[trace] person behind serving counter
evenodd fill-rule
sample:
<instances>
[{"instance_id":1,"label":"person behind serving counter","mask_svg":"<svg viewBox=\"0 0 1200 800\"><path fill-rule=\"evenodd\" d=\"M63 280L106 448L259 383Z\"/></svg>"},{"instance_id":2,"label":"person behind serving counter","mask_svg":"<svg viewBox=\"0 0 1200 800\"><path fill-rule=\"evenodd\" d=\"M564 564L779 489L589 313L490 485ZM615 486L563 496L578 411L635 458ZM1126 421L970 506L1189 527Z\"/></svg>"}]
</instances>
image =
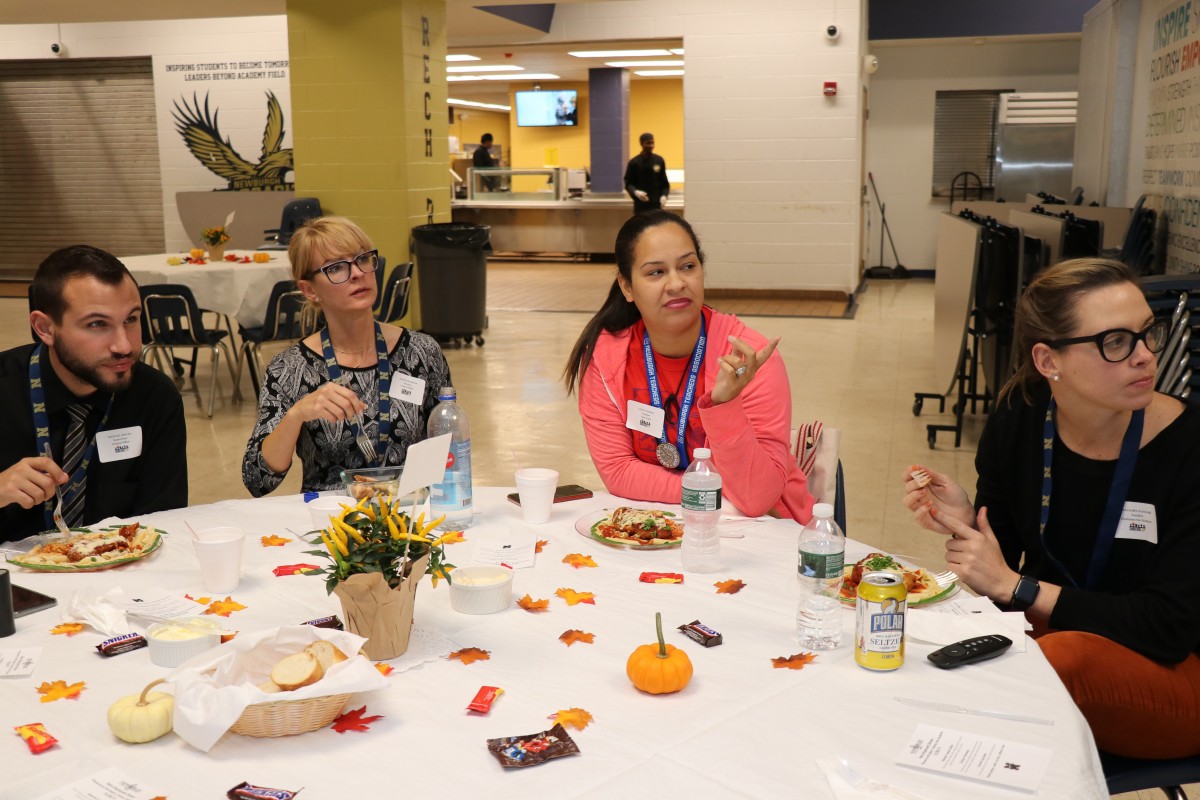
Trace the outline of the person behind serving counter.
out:
<instances>
[{"instance_id":1,"label":"person behind serving counter","mask_svg":"<svg viewBox=\"0 0 1200 800\"><path fill-rule=\"evenodd\" d=\"M472 155L472 161L474 169L491 169L498 165L489 152L494 140L492 133L484 133L481 138L481 143L474 151ZM496 177L484 177L482 181L482 187L487 191L495 191L497 183Z\"/></svg>"},{"instance_id":2,"label":"person behind serving counter","mask_svg":"<svg viewBox=\"0 0 1200 800\"><path fill-rule=\"evenodd\" d=\"M138 360L141 344L141 303L137 284L123 264L112 255L92 246L79 245L56 250L39 265L30 288L30 324L38 341L0 353L0 415L6 430L0 442L0 540L11 541L55 527L52 517L57 488L63 490L63 515L70 526L86 525L113 516L124 518L188 505L186 431L181 396L169 377Z\"/></svg>"},{"instance_id":3,"label":"person behind serving counter","mask_svg":"<svg viewBox=\"0 0 1200 800\"><path fill-rule=\"evenodd\" d=\"M678 504L684 471L695 447L709 447L726 499L748 516L772 512L807 523L814 505L803 474L789 452L791 401L789 384L782 358L774 352L778 339L768 340L735 317L704 306L703 253L692 227L682 218L661 210L635 215L623 225L615 241L618 275L601 310L590 321L575 344L563 373L568 391L578 391L578 402L591 457L609 492L633 500Z\"/></svg>"},{"instance_id":4,"label":"person behind serving counter","mask_svg":"<svg viewBox=\"0 0 1200 800\"><path fill-rule=\"evenodd\" d=\"M1020 367L1002 391L982 434L976 459L978 479L974 504L949 477L926 469L932 480L926 488L906 472L904 502L921 526L946 535L946 563L976 592L1031 618L1040 646L1089 723L1100 750L1141 758L1169 758L1200 754L1200 599L1195 571L1200 559L1200 409L1153 390L1158 354L1168 342L1168 323L1154 318L1133 272L1120 262L1080 258L1053 266L1032 282L1017 305L1014 330Z\"/></svg>"},{"instance_id":5,"label":"person behind serving counter","mask_svg":"<svg viewBox=\"0 0 1200 800\"><path fill-rule=\"evenodd\" d=\"M298 454L303 467L302 489L308 491L342 488L341 469L403 465L409 445L425 438L427 421L441 387L451 385L449 370L439 346L431 337L408 329L376 322L371 311L377 292L374 273L379 255L362 229L346 218L324 217L308 221L292 237L288 252L297 285L307 298L305 315L310 321L321 311L327 326L285 350L269 362L264 379L258 421L250 437L243 461L243 483L256 498L271 492L281 483ZM355 441L360 428L355 419L359 413L377 457L370 461Z\"/></svg>"},{"instance_id":6,"label":"person behind serving counter","mask_svg":"<svg viewBox=\"0 0 1200 800\"><path fill-rule=\"evenodd\" d=\"M640 135L639 140L642 150L628 162L624 177L624 182L627 192L634 201L634 214L649 210L661 209L666 202L670 189L665 162L662 157L654 153L655 141L652 133L647 132Z\"/></svg>"}]
</instances>

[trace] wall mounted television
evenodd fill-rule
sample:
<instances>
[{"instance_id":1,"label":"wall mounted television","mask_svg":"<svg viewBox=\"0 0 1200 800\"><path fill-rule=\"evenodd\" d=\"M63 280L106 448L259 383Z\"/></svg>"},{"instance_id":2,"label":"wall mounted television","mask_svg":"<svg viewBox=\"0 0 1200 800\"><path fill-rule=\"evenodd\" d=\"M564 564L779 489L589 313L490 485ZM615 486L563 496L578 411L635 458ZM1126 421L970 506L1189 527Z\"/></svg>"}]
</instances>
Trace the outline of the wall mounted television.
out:
<instances>
[{"instance_id":1,"label":"wall mounted television","mask_svg":"<svg viewBox=\"0 0 1200 800\"><path fill-rule=\"evenodd\" d=\"M517 121L518 127L547 127L574 126L578 125L577 90L529 90L515 92Z\"/></svg>"}]
</instances>

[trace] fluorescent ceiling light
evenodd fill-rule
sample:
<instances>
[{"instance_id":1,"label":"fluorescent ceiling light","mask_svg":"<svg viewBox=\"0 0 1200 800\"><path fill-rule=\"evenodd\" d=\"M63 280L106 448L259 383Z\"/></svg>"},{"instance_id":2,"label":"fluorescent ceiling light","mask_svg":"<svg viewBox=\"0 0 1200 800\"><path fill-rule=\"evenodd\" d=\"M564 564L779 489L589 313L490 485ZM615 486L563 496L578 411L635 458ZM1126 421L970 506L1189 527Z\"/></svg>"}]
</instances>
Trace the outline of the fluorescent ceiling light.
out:
<instances>
[{"instance_id":1,"label":"fluorescent ceiling light","mask_svg":"<svg viewBox=\"0 0 1200 800\"><path fill-rule=\"evenodd\" d=\"M467 66L462 66L446 67L447 73L468 73L491 72L507 72L524 71L524 68L516 65L471 65Z\"/></svg>"},{"instance_id":2,"label":"fluorescent ceiling light","mask_svg":"<svg viewBox=\"0 0 1200 800\"><path fill-rule=\"evenodd\" d=\"M448 105L469 107L498 110L503 111L511 111L511 106L505 105L480 102L451 98L447 98Z\"/></svg>"},{"instance_id":3,"label":"fluorescent ceiling light","mask_svg":"<svg viewBox=\"0 0 1200 800\"><path fill-rule=\"evenodd\" d=\"M445 57L447 62L481 61L480 58L472 55L464 54L449 54Z\"/></svg>"},{"instance_id":4,"label":"fluorescent ceiling light","mask_svg":"<svg viewBox=\"0 0 1200 800\"><path fill-rule=\"evenodd\" d=\"M677 55L684 55L685 51L683 47L679 48L670 48L670 52Z\"/></svg>"},{"instance_id":5,"label":"fluorescent ceiling light","mask_svg":"<svg viewBox=\"0 0 1200 800\"><path fill-rule=\"evenodd\" d=\"M545 73L525 73L516 76L512 75L485 75L480 77L485 80L505 80L509 81L548 80L557 80L561 77L557 74Z\"/></svg>"},{"instance_id":6,"label":"fluorescent ceiling light","mask_svg":"<svg viewBox=\"0 0 1200 800\"><path fill-rule=\"evenodd\" d=\"M483 80L483 76L469 75L450 75L446 77L447 82L459 82L478 81Z\"/></svg>"},{"instance_id":7,"label":"fluorescent ceiling light","mask_svg":"<svg viewBox=\"0 0 1200 800\"><path fill-rule=\"evenodd\" d=\"M586 51L569 51L569 55L581 58L612 58L635 57L666 57L672 55L671 51L664 49L642 49L638 50L608 50Z\"/></svg>"},{"instance_id":8,"label":"fluorescent ceiling light","mask_svg":"<svg viewBox=\"0 0 1200 800\"><path fill-rule=\"evenodd\" d=\"M661 67L665 68L678 67L683 67L685 62L682 60L633 60L629 61L619 61L605 62L608 67Z\"/></svg>"},{"instance_id":9,"label":"fluorescent ceiling light","mask_svg":"<svg viewBox=\"0 0 1200 800\"><path fill-rule=\"evenodd\" d=\"M680 69L678 70L637 70L633 73L638 76L648 77L657 76L684 76L684 70Z\"/></svg>"}]
</instances>

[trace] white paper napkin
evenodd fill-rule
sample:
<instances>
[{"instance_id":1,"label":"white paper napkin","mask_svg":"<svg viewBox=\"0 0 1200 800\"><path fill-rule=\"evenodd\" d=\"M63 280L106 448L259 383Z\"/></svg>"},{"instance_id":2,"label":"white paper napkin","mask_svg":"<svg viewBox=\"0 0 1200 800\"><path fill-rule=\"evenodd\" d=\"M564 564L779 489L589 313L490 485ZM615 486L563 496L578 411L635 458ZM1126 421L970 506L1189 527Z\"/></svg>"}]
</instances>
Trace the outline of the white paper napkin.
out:
<instances>
[{"instance_id":1,"label":"white paper napkin","mask_svg":"<svg viewBox=\"0 0 1200 800\"><path fill-rule=\"evenodd\" d=\"M175 686L174 731L190 745L207 753L237 720L248 705L283 700L301 700L339 694L356 693L383 688L388 682L365 656L357 655L335 665L316 683L284 694L263 692L257 685L267 680L275 663L284 657L301 651L309 644L320 639L328 641L347 654L357 654L366 640L354 634L306 625L293 625L257 632L241 632L236 639L199 655L174 670L166 679Z\"/></svg>"}]
</instances>

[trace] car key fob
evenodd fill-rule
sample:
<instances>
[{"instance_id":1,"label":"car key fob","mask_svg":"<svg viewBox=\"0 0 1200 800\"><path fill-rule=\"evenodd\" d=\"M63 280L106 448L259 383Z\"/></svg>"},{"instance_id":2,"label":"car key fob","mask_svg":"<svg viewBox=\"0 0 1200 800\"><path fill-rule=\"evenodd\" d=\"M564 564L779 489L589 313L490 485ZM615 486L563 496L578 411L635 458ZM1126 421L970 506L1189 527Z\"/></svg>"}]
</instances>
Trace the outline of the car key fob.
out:
<instances>
[{"instance_id":1,"label":"car key fob","mask_svg":"<svg viewBox=\"0 0 1200 800\"><path fill-rule=\"evenodd\" d=\"M1001 635L993 634L968 639L946 646L929 654L928 659L936 666L943 669L949 669L997 657L1013 645L1010 639Z\"/></svg>"}]
</instances>

